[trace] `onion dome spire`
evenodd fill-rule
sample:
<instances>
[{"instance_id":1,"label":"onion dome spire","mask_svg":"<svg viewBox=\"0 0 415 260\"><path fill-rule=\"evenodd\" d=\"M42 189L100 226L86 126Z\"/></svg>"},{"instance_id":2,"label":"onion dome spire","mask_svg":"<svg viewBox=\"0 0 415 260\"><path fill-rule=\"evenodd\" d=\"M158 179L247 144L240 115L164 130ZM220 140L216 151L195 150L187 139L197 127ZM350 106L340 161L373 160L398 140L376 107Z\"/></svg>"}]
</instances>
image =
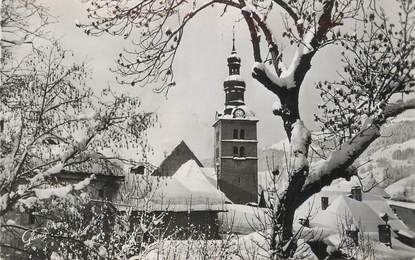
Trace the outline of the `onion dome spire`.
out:
<instances>
[{"instance_id":1,"label":"onion dome spire","mask_svg":"<svg viewBox=\"0 0 415 260\"><path fill-rule=\"evenodd\" d=\"M233 75L240 74L240 69L241 59L237 53L236 51L235 44L235 31L233 26L232 50L231 53L227 60L228 62L229 71L229 75Z\"/></svg>"},{"instance_id":2,"label":"onion dome spire","mask_svg":"<svg viewBox=\"0 0 415 260\"><path fill-rule=\"evenodd\" d=\"M244 101L245 83L240 74L241 59L236 51L235 44L235 32L233 27L232 50L230 55L227 59L229 71L229 76L225 79L224 84L223 83L226 96L225 109L225 114L230 114L234 107L244 105Z\"/></svg>"}]
</instances>

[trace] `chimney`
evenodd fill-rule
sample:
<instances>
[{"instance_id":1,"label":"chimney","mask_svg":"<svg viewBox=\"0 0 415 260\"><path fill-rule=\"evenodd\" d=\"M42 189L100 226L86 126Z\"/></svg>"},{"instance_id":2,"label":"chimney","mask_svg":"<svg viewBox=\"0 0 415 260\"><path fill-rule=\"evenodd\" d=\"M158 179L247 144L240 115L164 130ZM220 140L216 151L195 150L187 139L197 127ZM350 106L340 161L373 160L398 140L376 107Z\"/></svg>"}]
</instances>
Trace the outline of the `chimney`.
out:
<instances>
[{"instance_id":1,"label":"chimney","mask_svg":"<svg viewBox=\"0 0 415 260\"><path fill-rule=\"evenodd\" d=\"M378 225L379 241L379 242L383 243L391 248L392 247L391 238L391 226L388 224L380 224L382 225Z\"/></svg>"},{"instance_id":2,"label":"chimney","mask_svg":"<svg viewBox=\"0 0 415 260\"><path fill-rule=\"evenodd\" d=\"M329 205L329 201L328 197L321 197L321 206L322 210L325 210Z\"/></svg>"},{"instance_id":3,"label":"chimney","mask_svg":"<svg viewBox=\"0 0 415 260\"><path fill-rule=\"evenodd\" d=\"M353 186L351 190L351 194L352 198L358 201L362 201L362 191L360 186Z\"/></svg>"}]
</instances>

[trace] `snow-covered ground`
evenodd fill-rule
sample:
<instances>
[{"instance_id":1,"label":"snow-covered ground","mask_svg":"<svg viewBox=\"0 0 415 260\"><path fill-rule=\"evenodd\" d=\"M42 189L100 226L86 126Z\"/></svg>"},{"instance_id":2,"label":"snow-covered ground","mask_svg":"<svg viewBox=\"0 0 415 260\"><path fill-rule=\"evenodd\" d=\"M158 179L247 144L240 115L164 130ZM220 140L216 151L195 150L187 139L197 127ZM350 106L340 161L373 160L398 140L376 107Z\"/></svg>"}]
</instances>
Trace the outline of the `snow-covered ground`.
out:
<instances>
[{"instance_id":1,"label":"snow-covered ground","mask_svg":"<svg viewBox=\"0 0 415 260\"><path fill-rule=\"evenodd\" d=\"M254 232L247 235L241 236L230 236L220 240L170 240L157 242L149 246L145 252L141 255L129 259L134 260L142 259L149 260L164 259L168 260L173 259L177 260L192 259L227 259L231 260L250 259L262 260L270 259L269 256L270 253L268 241L266 239L267 233ZM316 260L318 259L311 250L308 244L301 240L300 239L298 249L293 259L304 260Z\"/></svg>"}]
</instances>

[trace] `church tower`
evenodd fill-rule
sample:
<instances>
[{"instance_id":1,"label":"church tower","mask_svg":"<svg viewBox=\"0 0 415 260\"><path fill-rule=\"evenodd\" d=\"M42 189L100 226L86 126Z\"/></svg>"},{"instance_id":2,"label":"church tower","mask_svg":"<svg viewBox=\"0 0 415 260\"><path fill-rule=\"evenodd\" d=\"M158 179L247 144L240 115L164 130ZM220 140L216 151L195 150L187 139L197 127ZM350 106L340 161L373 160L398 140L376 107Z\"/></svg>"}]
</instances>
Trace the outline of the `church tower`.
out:
<instances>
[{"instance_id":1,"label":"church tower","mask_svg":"<svg viewBox=\"0 0 415 260\"><path fill-rule=\"evenodd\" d=\"M215 137L214 146L214 163L217 176L217 180L218 187L232 202L241 204L258 201L258 179L257 174L258 170L257 161L257 120L254 115L245 104L244 95L246 85L240 74L241 60L235 49L235 41L233 37L233 45L231 54L227 59L229 70L229 75L225 80L223 84L225 93L225 110L221 113L216 113L215 123L213 124Z\"/></svg>"}]
</instances>

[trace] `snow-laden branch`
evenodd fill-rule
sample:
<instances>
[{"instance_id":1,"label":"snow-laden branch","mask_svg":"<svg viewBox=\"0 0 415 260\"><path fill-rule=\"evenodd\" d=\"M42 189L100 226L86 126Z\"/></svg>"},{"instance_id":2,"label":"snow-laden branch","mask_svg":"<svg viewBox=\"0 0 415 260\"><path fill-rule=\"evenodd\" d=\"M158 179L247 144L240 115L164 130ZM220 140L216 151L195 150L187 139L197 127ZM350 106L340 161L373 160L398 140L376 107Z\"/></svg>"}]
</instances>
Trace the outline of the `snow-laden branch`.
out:
<instances>
[{"instance_id":1,"label":"snow-laden branch","mask_svg":"<svg viewBox=\"0 0 415 260\"><path fill-rule=\"evenodd\" d=\"M310 168L309 174L302 188L303 198L306 199L313 194L321 190L321 188L329 184L334 180L338 178L350 178L351 176L356 174L356 170L352 165L354 162L370 144L380 136L380 128L388 118L394 117L406 110L415 108L415 99L412 99L405 102L400 102L389 104L385 107L384 112L375 117L368 118L362 128L355 136L345 143L337 150L331 153L329 157L325 160L321 160L312 165Z\"/></svg>"},{"instance_id":2,"label":"snow-laden branch","mask_svg":"<svg viewBox=\"0 0 415 260\"><path fill-rule=\"evenodd\" d=\"M298 119L293 125L292 135L291 140L291 145L294 156L294 172L296 172L306 168L308 168L308 164L307 155L309 146L311 142L311 133L305 126L302 120Z\"/></svg>"},{"instance_id":3,"label":"snow-laden branch","mask_svg":"<svg viewBox=\"0 0 415 260\"><path fill-rule=\"evenodd\" d=\"M306 33L302 35L302 39L299 41L297 49L288 69L283 69L280 75L278 75L278 71L272 72L263 62L255 62L252 71L253 77L263 84L268 84L267 88L276 93L279 91L274 88L280 88L289 90L291 89L300 88L300 87L305 76L311 66L311 60L315 53L322 44L328 31L336 25L331 20L331 13L334 5L334 1L326 1L323 6L322 11L317 14L317 25L308 29ZM296 23L298 19L296 15L295 19ZM272 62L278 62L276 59Z\"/></svg>"},{"instance_id":4,"label":"snow-laden branch","mask_svg":"<svg viewBox=\"0 0 415 260\"><path fill-rule=\"evenodd\" d=\"M48 199L54 196L57 197L66 197L70 192L74 191L81 190L88 186L90 183L95 177L95 175L91 175L91 176L75 184L70 184L63 186L57 187L41 188L33 189L34 192L37 198L41 200Z\"/></svg>"},{"instance_id":5,"label":"snow-laden branch","mask_svg":"<svg viewBox=\"0 0 415 260\"><path fill-rule=\"evenodd\" d=\"M272 72L264 63L255 62L252 69L252 73L255 79L261 75L265 75L276 87L287 89L293 89L298 87L303 82L297 82L296 73L298 70L304 56L310 53L312 49L310 43L313 38L314 34L310 30L305 37L304 43L298 47L289 67L282 69L282 73L279 77L276 72Z\"/></svg>"},{"instance_id":6,"label":"snow-laden branch","mask_svg":"<svg viewBox=\"0 0 415 260\"><path fill-rule=\"evenodd\" d=\"M59 174L64 168L67 164L69 160L79 153L85 150L92 139L104 129L103 122L99 122L97 117L95 113L87 116L87 115L83 113L78 116L78 120L86 120L91 121L91 125L85 132L84 136L81 137L79 141L69 145L68 146L65 151L62 152L59 159L56 164L55 164L48 169L35 175L34 177L30 179L30 186L34 186L38 185L42 182L47 178L54 175Z\"/></svg>"}]
</instances>

